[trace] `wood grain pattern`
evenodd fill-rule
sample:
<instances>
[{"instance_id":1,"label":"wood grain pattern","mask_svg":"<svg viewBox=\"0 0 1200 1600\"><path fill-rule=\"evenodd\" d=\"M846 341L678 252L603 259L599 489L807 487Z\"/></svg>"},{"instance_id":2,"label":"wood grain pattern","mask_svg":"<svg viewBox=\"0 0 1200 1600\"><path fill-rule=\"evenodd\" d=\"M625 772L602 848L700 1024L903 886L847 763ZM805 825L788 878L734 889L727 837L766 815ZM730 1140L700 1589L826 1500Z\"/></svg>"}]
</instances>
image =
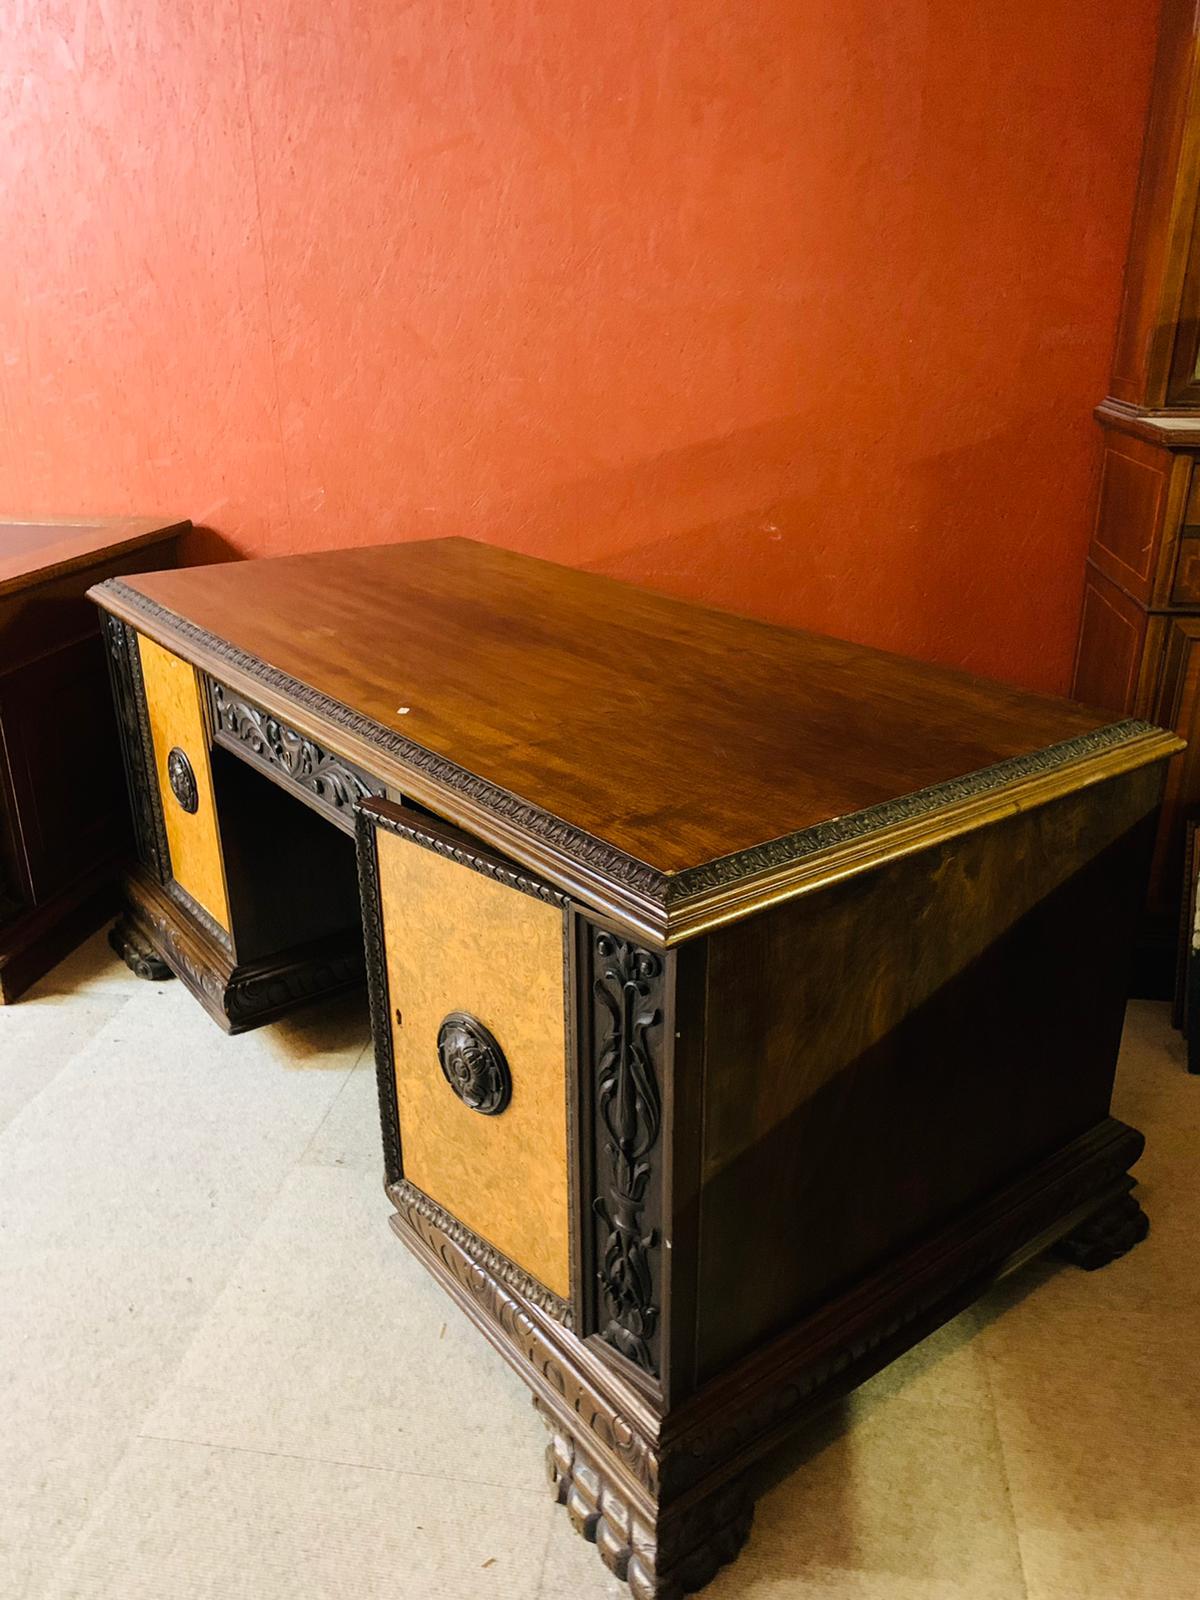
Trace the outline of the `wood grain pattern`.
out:
<instances>
[{"instance_id":1,"label":"wood grain pattern","mask_svg":"<svg viewBox=\"0 0 1200 1600\"><path fill-rule=\"evenodd\" d=\"M1128 937L1140 905L1164 772L1160 765L1088 790L709 937L698 1323L701 1371L710 1372L856 1274L1104 1119L1108 1109L1127 993Z\"/></svg>"},{"instance_id":2,"label":"wood grain pattern","mask_svg":"<svg viewBox=\"0 0 1200 1600\"><path fill-rule=\"evenodd\" d=\"M36 522L0 522L0 595L12 593L79 569L97 567L119 552L125 555L144 547L185 534L192 526L186 518L173 523L151 518L122 517L87 520L47 519Z\"/></svg>"},{"instance_id":3,"label":"wood grain pattern","mask_svg":"<svg viewBox=\"0 0 1200 1600\"><path fill-rule=\"evenodd\" d=\"M1193 0L1165 0L1160 13L1157 57L1126 271L1125 289L1114 354L1111 393L1120 401L1160 407L1168 398L1179 314L1196 210L1197 175L1200 170L1200 122L1195 107L1197 13Z\"/></svg>"},{"instance_id":4,"label":"wood grain pattern","mask_svg":"<svg viewBox=\"0 0 1200 1600\"><path fill-rule=\"evenodd\" d=\"M139 647L173 877L226 931L230 931L230 913L200 688L194 668L150 639L141 636ZM175 746L185 751L196 778L199 805L194 813L185 812L173 795L167 775L168 754Z\"/></svg>"},{"instance_id":5,"label":"wood grain pattern","mask_svg":"<svg viewBox=\"0 0 1200 1600\"><path fill-rule=\"evenodd\" d=\"M377 840L404 1177L565 1300L570 1295L564 972L564 912L381 829ZM495 1035L508 1060L513 1082L511 1103L499 1116L484 1116L465 1107L443 1078L437 1052L438 1029L448 1012L472 1012Z\"/></svg>"},{"instance_id":6,"label":"wood grain pattern","mask_svg":"<svg viewBox=\"0 0 1200 1600\"><path fill-rule=\"evenodd\" d=\"M699 608L602 578L464 540L439 540L138 577L131 586L180 616L436 753L668 874L1089 732L1106 720L1084 708L838 641Z\"/></svg>"},{"instance_id":7,"label":"wood grain pattern","mask_svg":"<svg viewBox=\"0 0 1200 1600\"><path fill-rule=\"evenodd\" d=\"M1090 704L1105 707L1115 715L1131 715L1136 704L1138 676L1147 624L1146 611L1089 563L1086 576L1074 690Z\"/></svg>"}]
</instances>

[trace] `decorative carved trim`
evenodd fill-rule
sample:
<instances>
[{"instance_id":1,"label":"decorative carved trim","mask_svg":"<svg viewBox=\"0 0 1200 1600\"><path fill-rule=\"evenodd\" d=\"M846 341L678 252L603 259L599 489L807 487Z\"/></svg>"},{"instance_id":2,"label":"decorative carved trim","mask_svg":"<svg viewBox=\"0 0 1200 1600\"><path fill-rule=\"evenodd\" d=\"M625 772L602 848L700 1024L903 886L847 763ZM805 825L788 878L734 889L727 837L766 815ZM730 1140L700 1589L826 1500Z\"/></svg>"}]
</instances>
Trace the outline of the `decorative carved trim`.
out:
<instances>
[{"instance_id":1,"label":"decorative carved trim","mask_svg":"<svg viewBox=\"0 0 1200 1600\"><path fill-rule=\"evenodd\" d=\"M535 1399L535 1406L552 1436L546 1450L547 1475L557 1502L565 1506L576 1531L595 1545L608 1568L629 1587L634 1600L680 1600L707 1585L721 1567L735 1559L749 1535L755 1509L744 1479L727 1482L709 1496L678 1511L663 1509L653 1521L647 1519L585 1454L551 1414Z\"/></svg>"},{"instance_id":2,"label":"decorative carved trim","mask_svg":"<svg viewBox=\"0 0 1200 1600\"><path fill-rule=\"evenodd\" d=\"M310 952L279 962L237 969L225 991L224 1008L232 1026L237 1031L290 1009L307 1000L330 995L353 986L361 981L363 974L362 955L358 950L330 949L322 953Z\"/></svg>"},{"instance_id":3,"label":"decorative carved trim","mask_svg":"<svg viewBox=\"0 0 1200 1600\"><path fill-rule=\"evenodd\" d=\"M356 819L357 857L371 1028L375 1054L377 1086L386 1184L395 1184L402 1178L402 1167L389 992L378 871L376 828L377 818L359 809Z\"/></svg>"},{"instance_id":4,"label":"decorative carved trim","mask_svg":"<svg viewBox=\"0 0 1200 1600\"><path fill-rule=\"evenodd\" d=\"M511 1100L512 1088L511 1072L502 1048L490 1031L479 1019L468 1013L456 1011L448 1014L440 1025L437 1038L437 1051L442 1074L452 1091L468 1108L486 1116L498 1116L506 1110Z\"/></svg>"},{"instance_id":5,"label":"decorative carved trim","mask_svg":"<svg viewBox=\"0 0 1200 1600\"><path fill-rule=\"evenodd\" d=\"M231 934L171 875L164 887L171 900L200 926L208 936L232 957L234 948Z\"/></svg>"},{"instance_id":6,"label":"decorative carved trim","mask_svg":"<svg viewBox=\"0 0 1200 1600\"><path fill-rule=\"evenodd\" d=\"M573 1335L553 1322L544 1328L539 1319L544 1313L515 1288L500 1281L481 1260L477 1260L432 1217L406 1202L391 1219L396 1233L427 1263L498 1348L544 1399L564 1408L606 1454L653 1502L659 1491L659 1460L657 1451L632 1414L599 1391L570 1359L559 1340L581 1349Z\"/></svg>"},{"instance_id":7,"label":"decorative carved trim","mask_svg":"<svg viewBox=\"0 0 1200 1600\"><path fill-rule=\"evenodd\" d=\"M467 798L629 888L654 895L663 892L668 876L480 777L283 672L160 605L121 580L111 578L97 587L140 615L165 627L178 639L200 647L335 726L366 741L397 762L423 774L444 787Z\"/></svg>"},{"instance_id":8,"label":"decorative carved trim","mask_svg":"<svg viewBox=\"0 0 1200 1600\"><path fill-rule=\"evenodd\" d=\"M723 857L674 875L665 873L452 762L275 668L144 596L124 581L112 578L98 587L130 610L165 628L178 640L201 648L345 732L365 741L388 758L475 805L646 903L664 917L671 908L702 894L716 892L764 873L781 871L840 843L860 840L890 828L1098 754L1159 730L1142 719L1126 719L1022 757L1011 758L983 770Z\"/></svg>"},{"instance_id":9,"label":"decorative carved trim","mask_svg":"<svg viewBox=\"0 0 1200 1600\"><path fill-rule=\"evenodd\" d=\"M1149 1220L1132 1194L1123 1194L1087 1219L1054 1246L1054 1255L1085 1270L1092 1271L1107 1265L1122 1256L1147 1237L1150 1227Z\"/></svg>"},{"instance_id":10,"label":"decorative carved trim","mask_svg":"<svg viewBox=\"0 0 1200 1600\"><path fill-rule=\"evenodd\" d=\"M345 830L352 831L354 809L360 800L384 792L384 785L270 713L238 695L217 680L206 679L214 741L280 780Z\"/></svg>"},{"instance_id":11,"label":"decorative carved trim","mask_svg":"<svg viewBox=\"0 0 1200 1600\"><path fill-rule=\"evenodd\" d=\"M139 859L160 883L167 881L171 871L169 848L162 814L136 630L108 612L102 612L114 705L120 730L122 754Z\"/></svg>"},{"instance_id":12,"label":"decorative carved trim","mask_svg":"<svg viewBox=\"0 0 1200 1600\"><path fill-rule=\"evenodd\" d=\"M571 902L567 895L525 872L514 864L497 860L464 840L447 838L421 825L417 812L401 815L382 809L377 802L368 799L360 808L360 817L368 818L378 827L416 843L443 857L504 885L547 903L567 908Z\"/></svg>"},{"instance_id":13,"label":"decorative carved trim","mask_svg":"<svg viewBox=\"0 0 1200 1600\"><path fill-rule=\"evenodd\" d=\"M177 923L173 910L174 882L164 887L134 873L126 879L127 919L144 934L171 968L197 996L210 1014L227 1030L237 1032L265 1021L308 999L338 992L362 980L362 951L336 938L317 941L279 957L241 966L235 965L227 949L211 939L203 928Z\"/></svg>"},{"instance_id":14,"label":"decorative carved trim","mask_svg":"<svg viewBox=\"0 0 1200 1600\"><path fill-rule=\"evenodd\" d=\"M136 976L147 981L162 981L173 979L175 974L128 915L121 914L108 932L108 944Z\"/></svg>"},{"instance_id":15,"label":"decorative carved trim","mask_svg":"<svg viewBox=\"0 0 1200 1600\"><path fill-rule=\"evenodd\" d=\"M432 1223L474 1262L480 1265L500 1283L518 1292L525 1299L570 1329L574 1324L570 1306L487 1241L482 1238L406 1179L387 1184L387 1191L394 1204Z\"/></svg>"},{"instance_id":16,"label":"decorative carved trim","mask_svg":"<svg viewBox=\"0 0 1200 1600\"><path fill-rule=\"evenodd\" d=\"M199 804L198 786L191 763L185 752L176 745L169 751L167 759L167 777L173 796L185 813L196 814Z\"/></svg>"},{"instance_id":17,"label":"decorative carved trim","mask_svg":"<svg viewBox=\"0 0 1200 1600\"><path fill-rule=\"evenodd\" d=\"M665 902L670 906L701 893L711 892L760 874L792 866L807 857L936 812L954 804L973 799L1125 743L1135 735L1157 732L1153 725L1139 719L1128 719L1026 755L909 794L720 858L675 875L669 882Z\"/></svg>"},{"instance_id":18,"label":"decorative carved trim","mask_svg":"<svg viewBox=\"0 0 1200 1600\"><path fill-rule=\"evenodd\" d=\"M149 934L153 945L174 972L204 1003L208 1011L227 1027L228 1021L224 1001L226 982L222 974L203 960L180 935L166 911L150 901L148 897L138 895L135 905L130 906L127 916L134 926Z\"/></svg>"},{"instance_id":19,"label":"decorative carved trim","mask_svg":"<svg viewBox=\"0 0 1200 1600\"><path fill-rule=\"evenodd\" d=\"M591 1000L590 1098L593 1110L595 1194L591 1205L596 1229L595 1270L605 1315L601 1336L628 1359L653 1376L659 1373L661 1166L662 1103L655 1056L661 1036L664 962L662 956L589 924Z\"/></svg>"}]
</instances>

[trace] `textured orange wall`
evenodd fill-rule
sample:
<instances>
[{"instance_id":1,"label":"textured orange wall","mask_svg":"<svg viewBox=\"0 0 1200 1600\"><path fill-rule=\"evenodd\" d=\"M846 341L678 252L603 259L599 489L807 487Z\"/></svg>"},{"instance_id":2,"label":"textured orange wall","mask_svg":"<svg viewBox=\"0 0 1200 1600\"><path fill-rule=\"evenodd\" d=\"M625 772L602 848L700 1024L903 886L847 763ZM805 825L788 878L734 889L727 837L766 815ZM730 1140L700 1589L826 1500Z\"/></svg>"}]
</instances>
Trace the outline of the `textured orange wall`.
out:
<instances>
[{"instance_id":1,"label":"textured orange wall","mask_svg":"<svg viewBox=\"0 0 1200 1600\"><path fill-rule=\"evenodd\" d=\"M205 525L192 554L262 554L461 531L666 589L1051 689L1067 685L1098 448L1089 411L1105 390L1151 65L1158 0L889 0L263 0L9 0L0 14L0 506L22 513L171 512Z\"/></svg>"}]
</instances>

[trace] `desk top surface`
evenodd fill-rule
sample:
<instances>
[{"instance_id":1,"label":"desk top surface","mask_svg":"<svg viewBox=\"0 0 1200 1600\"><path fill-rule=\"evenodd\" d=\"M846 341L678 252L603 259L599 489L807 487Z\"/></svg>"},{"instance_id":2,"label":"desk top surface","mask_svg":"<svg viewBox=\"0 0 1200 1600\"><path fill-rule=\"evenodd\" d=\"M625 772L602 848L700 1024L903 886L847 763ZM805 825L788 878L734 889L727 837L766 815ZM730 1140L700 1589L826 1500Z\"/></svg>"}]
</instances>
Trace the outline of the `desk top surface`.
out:
<instances>
[{"instance_id":1,"label":"desk top surface","mask_svg":"<svg viewBox=\"0 0 1200 1600\"><path fill-rule=\"evenodd\" d=\"M543 842L566 829L554 845L607 872L605 852L650 869L637 880L653 900L715 889L695 872L721 858L724 884L781 870L787 851L764 848L786 836L805 835L807 856L856 832L837 821L863 813L889 828L914 813L893 803L922 792L922 815L1068 765L1138 745L1138 764L1168 754L1179 742L1137 723L1118 724L1093 710L837 640L749 620L473 541L448 539L143 574L96 592L102 603L212 671L216 659L259 680L260 701L277 710L289 700L288 679L312 692L323 721L331 703L352 737L341 753L361 756L364 740L506 822L491 841L509 849L535 813ZM993 773L981 786L956 783L982 772ZM185 638L173 619L192 625Z\"/></svg>"},{"instance_id":2,"label":"desk top surface","mask_svg":"<svg viewBox=\"0 0 1200 1600\"><path fill-rule=\"evenodd\" d=\"M0 519L0 595L32 586L68 571L97 564L118 551L139 548L191 527L187 520L173 523L153 518L120 517L89 519L50 519L30 521Z\"/></svg>"}]
</instances>

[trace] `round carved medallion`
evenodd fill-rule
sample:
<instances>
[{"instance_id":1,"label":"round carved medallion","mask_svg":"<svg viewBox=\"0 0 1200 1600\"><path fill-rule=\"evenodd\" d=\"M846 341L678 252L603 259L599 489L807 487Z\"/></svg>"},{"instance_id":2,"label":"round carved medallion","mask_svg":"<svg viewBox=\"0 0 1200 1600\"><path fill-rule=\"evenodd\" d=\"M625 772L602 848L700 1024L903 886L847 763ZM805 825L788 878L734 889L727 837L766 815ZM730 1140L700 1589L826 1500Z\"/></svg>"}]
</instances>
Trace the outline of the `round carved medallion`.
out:
<instances>
[{"instance_id":1,"label":"round carved medallion","mask_svg":"<svg viewBox=\"0 0 1200 1600\"><path fill-rule=\"evenodd\" d=\"M471 1109L490 1116L499 1115L509 1105L512 1089L511 1073L501 1047L484 1024L468 1013L452 1012L445 1017L438 1030L438 1054L442 1072L455 1094Z\"/></svg>"},{"instance_id":2,"label":"round carved medallion","mask_svg":"<svg viewBox=\"0 0 1200 1600\"><path fill-rule=\"evenodd\" d=\"M173 795L183 810L191 814L198 810L198 789L193 769L189 760L183 750L174 746L167 756L167 776Z\"/></svg>"}]
</instances>

